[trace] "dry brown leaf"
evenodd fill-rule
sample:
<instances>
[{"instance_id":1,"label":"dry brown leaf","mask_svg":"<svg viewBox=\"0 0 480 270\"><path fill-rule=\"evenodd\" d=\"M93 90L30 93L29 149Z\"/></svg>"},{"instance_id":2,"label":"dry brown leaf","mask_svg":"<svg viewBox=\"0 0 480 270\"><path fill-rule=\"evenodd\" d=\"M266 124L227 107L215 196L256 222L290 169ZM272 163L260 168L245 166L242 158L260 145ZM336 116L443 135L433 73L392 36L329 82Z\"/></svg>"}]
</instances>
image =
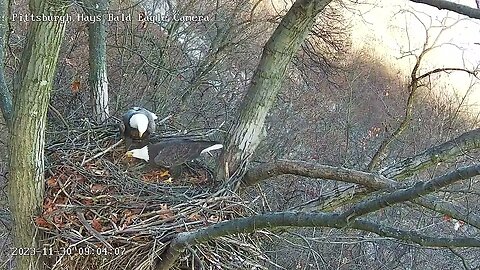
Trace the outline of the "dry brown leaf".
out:
<instances>
[{"instance_id":1,"label":"dry brown leaf","mask_svg":"<svg viewBox=\"0 0 480 270\"><path fill-rule=\"evenodd\" d=\"M47 186L50 187L55 187L59 184L58 183L55 177L51 176L53 177L48 178L46 181Z\"/></svg>"},{"instance_id":2,"label":"dry brown leaf","mask_svg":"<svg viewBox=\"0 0 480 270\"><path fill-rule=\"evenodd\" d=\"M100 222L97 218L96 218L92 220L92 228L99 232L101 232L103 228L103 227Z\"/></svg>"},{"instance_id":3,"label":"dry brown leaf","mask_svg":"<svg viewBox=\"0 0 480 270\"><path fill-rule=\"evenodd\" d=\"M94 201L91 199L83 199L81 200L82 204L83 204L87 206L88 206L92 205Z\"/></svg>"},{"instance_id":4,"label":"dry brown leaf","mask_svg":"<svg viewBox=\"0 0 480 270\"><path fill-rule=\"evenodd\" d=\"M61 215L54 215L53 218L53 222L59 227L64 227L64 223L63 218Z\"/></svg>"},{"instance_id":5,"label":"dry brown leaf","mask_svg":"<svg viewBox=\"0 0 480 270\"><path fill-rule=\"evenodd\" d=\"M68 200L68 197L61 195L60 195L56 197L55 200L55 204L59 205L57 204L65 205Z\"/></svg>"},{"instance_id":6,"label":"dry brown leaf","mask_svg":"<svg viewBox=\"0 0 480 270\"><path fill-rule=\"evenodd\" d=\"M130 216L126 217L124 224L124 225L128 225L127 226L133 223L133 219L137 216L135 215Z\"/></svg>"},{"instance_id":7,"label":"dry brown leaf","mask_svg":"<svg viewBox=\"0 0 480 270\"><path fill-rule=\"evenodd\" d=\"M42 212L45 214L49 214L55 210L56 208L56 207L53 201L49 198L45 198L43 206L44 211Z\"/></svg>"},{"instance_id":8,"label":"dry brown leaf","mask_svg":"<svg viewBox=\"0 0 480 270\"><path fill-rule=\"evenodd\" d=\"M51 228L51 225L42 217L35 217L34 219L35 223L38 227L47 228Z\"/></svg>"},{"instance_id":9,"label":"dry brown leaf","mask_svg":"<svg viewBox=\"0 0 480 270\"><path fill-rule=\"evenodd\" d=\"M79 92L80 90L80 85L81 85L79 80L78 79L74 80L71 84L71 90L73 94L75 94Z\"/></svg>"},{"instance_id":10,"label":"dry brown leaf","mask_svg":"<svg viewBox=\"0 0 480 270\"><path fill-rule=\"evenodd\" d=\"M90 187L90 191L93 193L100 193L106 190L107 188L107 186L100 184L92 184Z\"/></svg>"},{"instance_id":11,"label":"dry brown leaf","mask_svg":"<svg viewBox=\"0 0 480 270\"><path fill-rule=\"evenodd\" d=\"M192 213L192 214L188 216L188 220L193 221L197 221L202 220L202 216L197 213Z\"/></svg>"}]
</instances>

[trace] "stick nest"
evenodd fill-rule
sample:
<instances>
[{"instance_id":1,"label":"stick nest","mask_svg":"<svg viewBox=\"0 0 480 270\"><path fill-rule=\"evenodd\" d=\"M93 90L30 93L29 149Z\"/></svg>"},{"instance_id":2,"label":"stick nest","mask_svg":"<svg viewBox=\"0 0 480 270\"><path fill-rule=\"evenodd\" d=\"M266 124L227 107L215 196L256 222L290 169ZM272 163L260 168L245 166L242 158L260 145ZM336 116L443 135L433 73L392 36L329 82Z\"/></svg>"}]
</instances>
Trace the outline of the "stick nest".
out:
<instances>
[{"instance_id":1,"label":"stick nest","mask_svg":"<svg viewBox=\"0 0 480 270\"><path fill-rule=\"evenodd\" d=\"M98 126L92 126L86 121L76 124L82 128L48 134L49 138L54 138L47 146L45 152L46 157L45 194L42 214L34 219L39 229L45 233L42 251L49 258L48 265L52 269L153 269L155 262L170 242L178 233L191 231L223 221L248 215L252 212L235 193L216 185L209 170L204 166L197 164L184 169L181 176L169 182L166 172L150 167L142 161L128 159L124 156L125 144L121 142L117 126L113 124ZM265 259L252 235L234 235L189 247L175 268L179 269L261 269L260 262ZM160 134L167 137L177 136L176 131ZM203 134L189 134L194 136Z\"/></svg>"}]
</instances>

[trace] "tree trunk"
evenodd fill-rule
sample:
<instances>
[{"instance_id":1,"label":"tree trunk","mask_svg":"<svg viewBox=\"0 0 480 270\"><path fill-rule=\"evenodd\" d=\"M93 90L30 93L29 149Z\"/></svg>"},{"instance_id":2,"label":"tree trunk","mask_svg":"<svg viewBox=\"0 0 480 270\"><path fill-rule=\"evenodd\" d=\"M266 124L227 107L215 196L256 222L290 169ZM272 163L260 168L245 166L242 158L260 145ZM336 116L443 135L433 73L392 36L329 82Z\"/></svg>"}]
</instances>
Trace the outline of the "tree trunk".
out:
<instances>
[{"instance_id":1,"label":"tree trunk","mask_svg":"<svg viewBox=\"0 0 480 270\"><path fill-rule=\"evenodd\" d=\"M106 0L92 1L94 0L84 1L84 12L90 16L99 16L103 19L88 24L89 40L89 83L91 98L93 114L95 120L100 123L105 121L109 117L108 96L108 85L106 61L106 22L105 13L108 9L108 1Z\"/></svg>"},{"instance_id":2,"label":"tree trunk","mask_svg":"<svg viewBox=\"0 0 480 270\"><path fill-rule=\"evenodd\" d=\"M5 59L5 49L8 27L9 10L8 5L8 1L0 1L0 106L4 119L8 126L10 126L13 111L12 106L12 97L5 80L5 72L4 67Z\"/></svg>"},{"instance_id":3,"label":"tree trunk","mask_svg":"<svg viewBox=\"0 0 480 270\"><path fill-rule=\"evenodd\" d=\"M33 217L40 213L43 200L44 186L44 154L46 115L60 46L63 38L65 26L64 22L49 20L41 20L30 24L27 36L27 43L22 55L22 64L16 78L14 89L13 112L9 150L9 203L14 222L13 234L15 247L38 248L38 233L33 222ZM54 15L61 16L65 14L66 8L58 1L30 0L30 13L38 15ZM38 256L17 256L17 269L41 269L41 264Z\"/></svg>"},{"instance_id":4,"label":"tree trunk","mask_svg":"<svg viewBox=\"0 0 480 270\"><path fill-rule=\"evenodd\" d=\"M295 2L280 23L266 44L259 64L254 74L247 93L241 105L237 122L232 126L225 150L222 155L217 177L220 179L228 179L240 166L245 161L252 155L262 139L265 119L269 110L271 108L283 81L288 65L314 24L316 16L331 0L323 0L319 1L311 0L300 0Z\"/></svg>"}]
</instances>

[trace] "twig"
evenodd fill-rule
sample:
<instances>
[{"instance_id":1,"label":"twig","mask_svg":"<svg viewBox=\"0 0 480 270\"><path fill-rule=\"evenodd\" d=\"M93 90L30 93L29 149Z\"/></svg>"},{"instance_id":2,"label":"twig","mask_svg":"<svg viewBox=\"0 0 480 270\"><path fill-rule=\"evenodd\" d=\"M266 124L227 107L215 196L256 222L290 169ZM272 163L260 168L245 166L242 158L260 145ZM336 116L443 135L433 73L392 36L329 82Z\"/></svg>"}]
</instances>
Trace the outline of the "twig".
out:
<instances>
[{"instance_id":1,"label":"twig","mask_svg":"<svg viewBox=\"0 0 480 270\"><path fill-rule=\"evenodd\" d=\"M88 162L89 162L105 154L110 151L124 141L122 139L118 141L118 142L99 153L94 156L93 157L83 161L81 164L82 166Z\"/></svg>"},{"instance_id":2,"label":"twig","mask_svg":"<svg viewBox=\"0 0 480 270\"><path fill-rule=\"evenodd\" d=\"M53 105L49 104L48 107L50 109L54 112L55 115L57 115L65 126L67 130L70 130L69 126L66 121L62 115Z\"/></svg>"},{"instance_id":3,"label":"twig","mask_svg":"<svg viewBox=\"0 0 480 270\"><path fill-rule=\"evenodd\" d=\"M100 241L108 247L112 249L114 248L104 239L104 237L94 230L91 226L87 221L83 213L79 211L76 211L77 216L79 220L84 226L89 233Z\"/></svg>"},{"instance_id":4,"label":"twig","mask_svg":"<svg viewBox=\"0 0 480 270\"><path fill-rule=\"evenodd\" d=\"M158 121L157 125L161 125L162 124L174 116L171 114L161 120L159 121Z\"/></svg>"}]
</instances>

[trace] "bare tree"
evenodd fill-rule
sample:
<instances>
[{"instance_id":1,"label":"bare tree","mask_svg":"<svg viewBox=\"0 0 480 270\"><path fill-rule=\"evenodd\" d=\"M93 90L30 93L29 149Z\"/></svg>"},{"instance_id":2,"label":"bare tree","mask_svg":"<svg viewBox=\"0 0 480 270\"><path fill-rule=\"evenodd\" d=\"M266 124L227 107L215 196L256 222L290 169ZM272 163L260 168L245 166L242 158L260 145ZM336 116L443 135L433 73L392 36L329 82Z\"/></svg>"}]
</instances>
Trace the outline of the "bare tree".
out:
<instances>
[{"instance_id":1,"label":"bare tree","mask_svg":"<svg viewBox=\"0 0 480 270\"><path fill-rule=\"evenodd\" d=\"M55 73L58 55L65 27L65 21L50 19L44 21L32 22L27 35L27 42L22 57L22 64L17 76L14 87L13 108L10 129L9 158L9 203L14 223L13 232L15 246L33 249L39 248L38 243L40 236L32 219L41 209L44 191L44 153L46 118L53 78ZM31 14L48 14L52 16L65 16L66 8L65 3L60 1L41 1L31 0L30 5ZM17 269L42 269L42 263L37 256L17 256ZM4 112L9 110L8 103L3 102L2 108ZM8 117L8 113L3 115Z\"/></svg>"},{"instance_id":2,"label":"bare tree","mask_svg":"<svg viewBox=\"0 0 480 270\"><path fill-rule=\"evenodd\" d=\"M83 11L89 16L93 18L99 18L101 19L88 24L89 50L89 65L90 69L89 76L89 83L93 115L97 122L104 122L109 116L109 109L108 102L109 98L108 87L106 51L107 53L106 40L107 36L106 31L106 11L108 10L109 6L108 0L95 1L91 0L83 1Z\"/></svg>"},{"instance_id":3,"label":"bare tree","mask_svg":"<svg viewBox=\"0 0 480 270\"><path fill-rule=\"evenodd\" d=\"M265 119L276 97L286 72L287 67L315 22L317 14L323 10L331 1L305 1L301 0L294 3L294 4L283 18L279 25L265 45L260 62L254 74L247 93L239 109L239 118L230 130L230 135L227 141L225 150L221 158L221 165L217 177L224 179L228 179L236 170L240 168L242 162L248 160L252 155L259 144L263 136Z\"/></svg>"},{"instance_id":4,"label":"bare tree","mask_svg":"<svg viewBox=\"0 0 480 270\"><path fill-rule=\"evenodd\" d=\"M239 194L239 189L254 185L274 177L288 174L349 184L345 190L336 190L326 196L320 196L280 212L258 213L210 225L195 221L198 227L187 227L185 215L181 214L161 220L162 225L168 219L176 222L165 235L168 240L152 253L146 263L150 267L152 257L156 258L158 250L162 252L156 266L157 269L168 269L174 266L183 251L190 250L192 245L198 245L224 236L280 227L302 227L352 229L371 233L388 238L429 247L444 247L452 249L458 247L480 247L480 241L476 235L462 235L448 236L421 231L413 231L382 221L379 217L381 213L397 205L419 207L463 221L474 229L480 228L478 212L444 198L443 194L450 192L446 188L468 181L480 175L480 166L477 161L463 164L462 168L446 169L441 176L422 174L427 169L437 165L439 161L445 162L471 153L479 148L480 134L477 128L455 138L394 163L385 156L392 141L406 129L402 123L391 139L387 138L378 151L376 162L372 160L371 170L367 171L331 166L296 160L279 160L252 167L249 161L261 141L266 117L277 95L290 62L315 22L317 16L330 1L299 0L292 6L266 44L259 64L250 83L247 94L240 108L238 119L231 129L218 177L225 183L219 191L206 198L196 198L196 202L202 209L209 200L222 200L222 194ZM30 220L37 210L42 199L43 185L43 147L46 109L55 65L64 25L50 22L32 24L21 70L15 98L10 151L10 198L16 224L15 233L19 245L28 247L35 236ZM109 246L104 237L110 233L121 233L116 227L109 232L96 232L81 213L78 220L94 238ZM421 79L446 70L436 70L418 74L418 61L408 90L412 100ZM214 51L194 76L203 77L222 54L217 53L222 46L212 46ZM31 0L34 13L44 11L50 4ZM413 101L408 100L404 123L410 120ZM49 43L36 44L33 37L48 37ZM43 58L37 55L38 49L46 47L49 57ZM196 206L189 201L181 204L182 208L190 208L195 214ZM30 265L36 263L29 259L21 259L20 265ZM177 228L196 228L178 233ZM159 69L159 64L145 61L149 65ZM155 213L149 220L154 220L159 214ZM28 191L19 195L17 190ZM408 178L415 174L419 179ZM41 68L33 67L42 62ZM33 114L28 109L33 105ZM148 228L148 223L140 225ZM132 55L140 53L133 50ZM186 93L192 89L186 87Z\"/></svg>"}]
</instances>

